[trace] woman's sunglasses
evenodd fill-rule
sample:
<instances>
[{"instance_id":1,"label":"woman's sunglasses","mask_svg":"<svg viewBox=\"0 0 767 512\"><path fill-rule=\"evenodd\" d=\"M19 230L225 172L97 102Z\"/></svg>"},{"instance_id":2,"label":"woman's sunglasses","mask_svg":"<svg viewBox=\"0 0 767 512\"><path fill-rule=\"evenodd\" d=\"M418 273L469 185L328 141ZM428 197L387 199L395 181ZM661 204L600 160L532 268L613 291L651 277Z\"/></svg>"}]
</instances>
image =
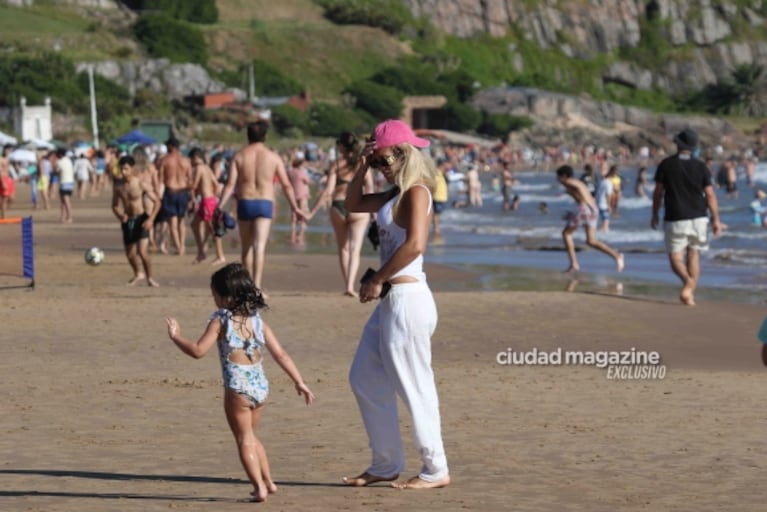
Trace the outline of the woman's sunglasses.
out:
<instances>
[{"instance_id":1,"label":"woman's sunglasses","mask_svg":"<svg viewBox=\"0 0 767 512\"><path fill-rule=\"evenodd\" d=\"M387 169L391 167L399 158L400 154L395 153L389 155L381 156L374 158L370 160L370 166L377 169Z\"/></svg>"}]
</instances>

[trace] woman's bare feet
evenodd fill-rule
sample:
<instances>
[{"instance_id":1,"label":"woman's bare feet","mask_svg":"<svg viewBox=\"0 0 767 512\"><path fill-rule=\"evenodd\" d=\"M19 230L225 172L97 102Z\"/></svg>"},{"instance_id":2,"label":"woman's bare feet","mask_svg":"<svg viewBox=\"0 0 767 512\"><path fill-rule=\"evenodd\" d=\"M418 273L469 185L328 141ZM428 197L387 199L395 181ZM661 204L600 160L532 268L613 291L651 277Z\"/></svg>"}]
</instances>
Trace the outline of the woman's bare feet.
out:
<instances>
[{"instance_id":1,"label":"woman's bare feet","mask_svg":"<svg viewBox=\"0 0 767 512\"><path fill-rule=\"evenodd\" d=\"M215 258L211 263L212 266L223 264L227 261L226 260L225 258Z\"/></svg>"},{"instance_id":2,"label":"woman's bare feet","mask_svg":"<svg viewBox=\"0 0 767 512\"><path fill-rule=\"evenodd\" d=\"M623 271L625 267L625 262L624 255L620 253L616 259L616 269L619 273Z\"/></svg>"},{"instance_id":3,"label":"woman's bare feet","mask_svg":"<svg viewBox=\"0 0 767 512\"><path fill-rule=\"evenodd\" d=\"M153 287L160 287L159 283L157 282L152 278L148 278L147 281L148 286Z\"/></svg>"},{"instance_id":4,"label":"woman's bare feet","mask_svg":"<svg viewBox=\"0 0 767 512\"><path fill-rule=\"evenodd\" d=\"M410 479L403 483L395 482L391 484L394 487L402 490L409 489L429 489L447 487L451 481L449 475L441 479L433 482L426 481L417 476Z\"/></svg>"},{"instance_id":5,"label":"woman's bare feet","mask_svg":"<svg viewBox=\"0 0 767 512\"><path fill-rule=\"evenodd\" d=\"M134 275L127 283L130 287L131 286L135 285L137 282L145 279L145 275L142 273Z\"/></svg>"},{"instance_id":6,"label":"woman's bare feet","mask_svg":"<svg viewBox=\"0 0 767 512\"><path fill-rule=\"evenodd\" d=\"M360 475L356 477L343 477L342 481L349 486L362 487L370 485L374 483L381 482L392 482L396 480L399 476L399 474L389 478L372 475L367 472L365 472Z\"/></svg>"},{"instance_id":7,"label":"woman's bare feet","mask_svg":"<svg viewBox=\"0 0 767 512\"><path fill-rule=\"evenodd\" d=\"M268 492L268 494L276 494L278 490L278 488L276 484L272 481L265 481L265 485Z\"/></svg>"},{"instance_id":8,"label":"woman's bare feet","mask_svg":"<svg viewBox=\"0 0 767 512\"><path fill-rule=\"evenodd\" d=\"M348 290L344 292L344 295L347 296L355 298L358 298L358 294L354 291L353 290L351 291Z\"/></svg>"}]
</instances>

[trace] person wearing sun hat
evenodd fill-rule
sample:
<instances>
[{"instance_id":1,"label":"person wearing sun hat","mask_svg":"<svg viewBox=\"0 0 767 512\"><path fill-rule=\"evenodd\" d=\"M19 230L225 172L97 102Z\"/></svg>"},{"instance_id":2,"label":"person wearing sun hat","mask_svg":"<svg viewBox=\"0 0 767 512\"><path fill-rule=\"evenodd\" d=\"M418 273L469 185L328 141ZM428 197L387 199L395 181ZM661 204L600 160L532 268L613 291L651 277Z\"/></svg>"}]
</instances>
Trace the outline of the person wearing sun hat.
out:
<instances>
[{"instance_id":1,"label":"person wearing sun hat","mask_svg":"<svg viewBox=\"0 0 767 512\"><path fill-rule=\"evenodd\" d=\"M711 174L704 162L693 156L693 152L698 145L698 135L694 130L687 128L676 134L673 140L678 149L677 153L666 158L659 164L655 176L655 189L653 197L651 228L656 229L659 223L659 210L662 203L664 207L664 240L672 270L682 281L683 286L679 296L680 301L686 305L695 305L694 294L700 275L700 251L708 248L707 234L709 221L709 213L714 236L718 236L721 231L717 201L711 180Z\"/></svg>"},{"instance_id":2,"label":"person wearing sun hat","mask_svg":"<svg viewBox=\"0 0 767 512\"><path fill-rule=\"evenodd\" d=\"M354 176L347 190L345 205L349 211L376 213L379 229L381 266L376 272L370 269L359 290L360 302L379 301L365 326L350 370L349 379L363 419L372 453L372 463L360 476L344 478L346 485L365 486L376 482L397 480L406 465L397 411L397 394L402 398L413 419L413 436L416 448L421 457L421 468L418 475L392 486L404 489L438 488L449 485L450 479L441 433L438 395L431 363L431 337L437 325L437 309L423 270L423 257L427 244L432 206L432 195L437 169L430 157L420 150L429 146L429 141L416 136L407 124L398 120L386 120L376 127L371 141L366 144ZM382 193L362 194L365 177L370 168L378 169L394 187Z\"/></svg>"}]
</instances>

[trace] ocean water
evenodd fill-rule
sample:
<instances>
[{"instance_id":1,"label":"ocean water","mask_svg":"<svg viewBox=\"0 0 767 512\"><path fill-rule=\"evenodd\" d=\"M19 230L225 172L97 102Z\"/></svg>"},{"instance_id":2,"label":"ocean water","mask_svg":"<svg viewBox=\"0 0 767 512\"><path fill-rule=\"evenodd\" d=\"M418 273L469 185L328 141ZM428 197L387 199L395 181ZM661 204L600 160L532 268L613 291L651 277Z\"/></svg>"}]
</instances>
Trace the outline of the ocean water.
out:
<instances>
[{"instance_id":1,"label":"ocean water","mask_svg":"<svg viewBox=\"0 0 767 512\"><path fill-rule=\"evenodd\" d=\"M574 207L574 201L557 181L553 172L522 172L515 176L520 182L513 187L513 194L519 195L520 207L516 212L502 212L500 193L492 189L489 177L483 184L483 206L478 208L448 208L441 218L442 236L432 242L427 255L427 261L452 265L485 265L503 274L505 267L560 271L569 266L561 236L564 225L563 215ZM597 237L626 256L626 270L618 275L611 258L586 246L583 229L574 234L582 277L593 283L634 283L678 286L678 279L671 272L663 244L663 231L650 228L653 169L648 169L648 184L645 197L637 197L634 192L636 168L626 167L621 170L624 194L619 205L619 215L611 220L609 232L598 231ZM716 288L719 296L735 297L738 301L763 302L767 288L767 229L753 225L751 206L756 188L767 188L767 162L757 166L754 189L746 187L745 181L738 182L740 196L736 199L726 198L723 190L717 189L721 220L727 227L719 238L711 238L710 249L702 254L701 288ZM451 200L463 196L455 183L451 183ZM540 213L539 204L546 202L548 213Z\"/></svg>"},{"instance_id":2,"label":"ocean water","mask_svg":"<svg viewBox=\"0 0 767 512\"><path fill-rule=\"evenodd\" d=\"M663 232L650 229L653 169L648 168L646 198L635 197L634 190L636 168L626 167L621 170L624 194L619 206L619 216L611 220L609 232L598 232L597 237L625 255L626 269L619 275L611 258L586 246L582 229L574 234L581 270L576 277L561 274L569 264L561 236L564 225L563 215L574 208L574 201L557 181L554 172L522 172L515 175L519 182L512 191L520 197L520 208L513 212L503 212L501 193L492 189L490 176L483 176L483 206L478 208L447 208L441 217L442 236L432 237L425 257L426 261L471 270L480 277L465 284L464 289L507 290L570 290L671 299L675 300L680 284L677 277L671 272L663 244ZM744 181L740 182L738 200L724 198L724 190L717 190L721 219L728 227L718 239L711 239L710 249L701 255L702 274L697 298L754 303L763 303L767 297L767 229L752 224L751 202L757 187L767 188L767 162L756 167L755 188L747 188ZM319 213L308 225L306 251L335 253L335 242L327 217ZM283 206L273 229L277 232L287 233L287 208ZM463 197L455 181L450 186L450 202ZM366 241L363 253L367 256L376 256ZM547 203L548 213L542 214L539 209L540 202Z\"/></svg>"}]
</instances>

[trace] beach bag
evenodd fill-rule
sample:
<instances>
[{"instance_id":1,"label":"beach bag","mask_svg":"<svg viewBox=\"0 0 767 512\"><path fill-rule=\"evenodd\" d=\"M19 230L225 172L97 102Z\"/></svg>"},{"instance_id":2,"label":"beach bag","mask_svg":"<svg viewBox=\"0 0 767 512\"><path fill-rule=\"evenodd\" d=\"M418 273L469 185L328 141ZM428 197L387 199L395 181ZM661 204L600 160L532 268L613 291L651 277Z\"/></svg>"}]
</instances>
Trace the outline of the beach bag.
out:
<instances>
[{"instance_id":1,"label":"beach bag","mask_svg":"<svg viewBox=\"0 0 767 512\"><path fill-rule=\"evenodd\" d=\"M227 231L236 228L236 220L226 211L216 209L213 218L213 223L214 235L219 238L223 237Z\"/></svg>"},{"instance_id":2,"label":"beach bag","mask_svg":"<svg viewBox=\"0 0 767 512\"><path fill-rule=\"evenodd\" d=\"M373 246L374 250L378 250L377 249L380 243L377 221L373 220L368 229L367 233L367 237Z\"/></svg>"}]
</instances>

